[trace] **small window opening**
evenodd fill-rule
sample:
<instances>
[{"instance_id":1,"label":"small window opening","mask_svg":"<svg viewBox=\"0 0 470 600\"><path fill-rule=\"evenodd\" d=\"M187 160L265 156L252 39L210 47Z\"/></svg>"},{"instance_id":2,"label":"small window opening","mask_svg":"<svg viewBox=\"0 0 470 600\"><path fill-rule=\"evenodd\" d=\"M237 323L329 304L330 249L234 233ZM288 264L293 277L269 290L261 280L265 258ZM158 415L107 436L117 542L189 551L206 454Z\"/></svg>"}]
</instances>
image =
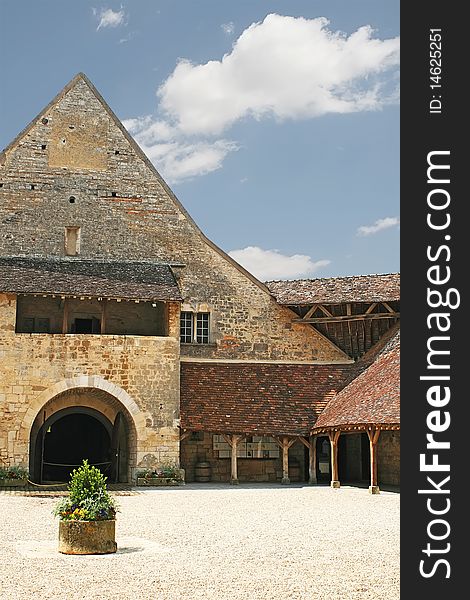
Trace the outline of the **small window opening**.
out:
<instances>
[{"instance_id":1,"label":"small window opening","mask_svg":"<svg viewBox=\"0 0 470 600\"><path fill-rule=\"evenodd\" d=\"M191 343L208 344L210 340L209 313L203 313L181 312L180 321L180 339L181 343Z\"/></svg>"},{"instance_id":2,"label":"small window opening","mask_svg":"<svg viewBox=\"0 0 470 600\"><path fill-rule=\"evenodd\" d=\"M47 146L45 145L47 144L42 144L41 147L42 150L45 150Z\"/></svg>"},{"instance_id":3,"label":"small window opening","mask_svg":"<svg viewBox=\"0 0 470 600\"><path fill-rule=\"evenodd\" d=\"M75 203L76 200L74 196L70 196L69 201L71 204Z\"/></svg>"},{"instance_id":4,"label":"small window opening","mask_svg":"<svg viewBox=\"0 0 470 600\"><path fill-rule=\"evenodd\" d=\"M65 254L68 256L75 256L80 254L80 245L81 231L80 227L65 227Z\"/></svg>"},{"instance_id":5,"label":"small window opening","mask_svg":"<svg viewBox=\"0 0 470 600\"><path fill-rule=\"evenodd\" d=\"M117 192L114 191L111 193L112 197L116 197L117 196Z\"/></svg>"},{"instance_id":6,"label":"small window opening","mask_svg":"<svg viewBox=\"0 0 470 600\"><path fill-rule=\"evenodd\" d=\"M115 155L119 155L120 153L120 151L119 150L115 150Z\"/></svg>"},{"instance_id":7,"label":"small window opening","mask_svg":"<svg viewBox=\"0 0 470 600\"><path fill-rule=\"evenodd\" d=\"M92 334L100 333L100 320L94 317L90 318L75 318L72 327L72 333L83 334L93 333Z\"/></svg>"},{"instance_id":8,"label":"small window opening","mask_svg":"<svg viewBox=\"0 0 470 600\"><path fill-rule=\"evenodd\" d=\"M35 184L31 184L30 187L31 190L34 190L35 188Z\"/></svg>"},{"instance_id":9,"label":"small window opening","mask_svg":"<svg viewBox=\"0 0 470 600\"><path fill-rule=\"evenodd\" d=\"M209 313L197 313L196 318L196 343L209 343Z\"/></svg>"},{"instance_id":10,"label":"small window opening","mask_svg":"<svg viewBox=\"0 0 470 600\"><path fill-rule=\"evenodd\" d=\"M4 187L3 186L3 183L0 183L0 188Z\"/></svg>"},{"instance_id":11,"label":"small window opening","mask_svg":"<svg viewBox=\"0 0 470 600\"><path fill-rule=\"evenodd\" d=\"M76 129L75 128L75 126L73 125L69 125L69 129L72 130Z\"/></svg>"},{"instance_id":12,"label":"small window opening","mask_svg":"<svg viewBox=\"0 0 470 600\"><path fill-rule=\"evenodd\" d=\"M46 118L42 118L41 122L45 125L48 123L48 119Z\"/></svg>"}]
</instances>

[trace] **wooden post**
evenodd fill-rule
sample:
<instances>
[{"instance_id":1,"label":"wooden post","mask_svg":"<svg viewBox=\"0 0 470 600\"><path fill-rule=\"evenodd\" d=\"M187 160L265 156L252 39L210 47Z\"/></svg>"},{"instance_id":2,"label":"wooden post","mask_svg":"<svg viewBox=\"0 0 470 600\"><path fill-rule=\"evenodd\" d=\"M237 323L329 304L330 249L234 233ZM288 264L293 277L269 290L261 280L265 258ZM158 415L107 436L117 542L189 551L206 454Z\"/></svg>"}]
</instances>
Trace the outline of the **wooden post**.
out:
<instances>
[{"instance_id":1,"label":"wooden post","mask_svg":"<svg viewBox=\"0 0 470 600\"><path fill-rule=\"evenodd\" d=\"M288 445L289 440L287 436L282 438L282 454L283 472L283 476L281 482L283 484L290 484L288 469L288 459L289 443Z\"/></svg>"},{"instance_id":2,"label":"wooden post","mask_svg":"<svg viewBox=\"0 0 470 600\"><path fill-rule=\"evenodd\" d=\"M100 332L102 335L106 333L106 322L107 306L107 302L108 302L106 298L101 299L101 327Z\"/></svg>"},{"instance_id":3,"label":"wooden post","mask_svg":"<svg viewBox=\"0 0 470 600\"><path fill-rule=\"evenodd\" d=\"M237 469L237 451L238 443L242 436L238 435L232 435L231 454L231 474L230 485L238 485L239 483Z\"/></svg>"},{"instance_id":4,"label":"wooden post","mask_svg":"<svg viewBox=\"0 0 470 600\"><path fill-rule=\"evenodd\" d=\"M317 439L316 435L310 435L309 452L309 484L317 484L316 457L316 445Z\"/></svg>"},{"instance_id":5,"label":"wooden post","mask_svg":"<svg viewBox=\"0 0 470 600\"><path fill-rule=\"evenodd\" d=\"M222 434L224 438L231 448L231 474L230 485L238 485L239 483L237 469L237 451L238 443L246 436L233 434L234 435L228 435Z\"/></svg>"},{"instance_id":6,"label":"wooden post","mask_svg":"<svg viewBox=\"0 0 470 600\"><path fill-rule=\"evenodd\" d=\"M329 436L331 448L331 487L337 489L335 488L340 488L340 484L338 472L338 456L337 458L338 450L338 440L340 435L340 431L329 432Z\"/></svg>"},{"instance_id":7,"label":"wooden post","mask_svg":"<svg viewBox=\"0 0 470 600\"><path fill-rule=\"evenodd\" d=\"M375 430L367 430L368 435L370 444L370 460L371 478L369 490L370 494L379 494L380 492L378 481L377 456L377 445L380 433L380 429Z\"/></svg>"},{"instance_id":8,"label":"wooden post","mask_svg":"<svg viewBox=\"0 0 470 600\"><path fill-rule=\"evenodd\" d=\"M64 334L68 333L68 305L68 300L66 297L64 300L63 311L62 332Z\"/></svg>"}]
</instances>

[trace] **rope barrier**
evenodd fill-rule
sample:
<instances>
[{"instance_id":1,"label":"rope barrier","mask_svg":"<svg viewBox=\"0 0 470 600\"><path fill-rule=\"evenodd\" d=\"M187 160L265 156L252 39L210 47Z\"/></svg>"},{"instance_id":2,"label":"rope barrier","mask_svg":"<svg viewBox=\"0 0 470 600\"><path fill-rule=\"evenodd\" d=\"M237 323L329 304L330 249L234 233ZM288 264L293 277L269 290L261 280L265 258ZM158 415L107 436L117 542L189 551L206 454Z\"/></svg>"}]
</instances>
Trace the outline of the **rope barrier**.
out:
<instances>
[{"instance_id":1,"label":"rope barrier","mask_svg":"<svg viewBox=\"0 0 470 600\"><path fill-rule=\"evenodd\" d=\"M27 482L31 485L37 487L45 488L56 487L63 487L68 485L68 483L64 483L38 484L32 481L28 477ZM82 465L76 464L67 464L53 463L43 462L44 465L52 466L67 467L78 467ZM101 463L95 463L90 466L111 465L111 462L103 462Z\"/></svg>"},{"instance_id":2,"label":"rope barrier","mask_svg":"<svg viewBox=\"0 0 470 600\"><path fill-rule=\"evenodd\" d=\"M32 485L32 486L44 488L57 487L63 487L68 485L68 483L47 484L38 484L28 479L27 480L28 484Z\"/></svg>"},{"instance_id":3,"label":"rope barrier","mask_svg":"<svg viewBox=\"0 0 470 600\"><path fill-rule=\"evenodd\" d=\"M82 465L80 464L75 464L55 463L44 462L42 463L45 465L51 466L68 467L79 467ZM111 465L111 461L107 461L109 462L94 463L89 466L110 465Z\"/></svg>"}]
</instances>

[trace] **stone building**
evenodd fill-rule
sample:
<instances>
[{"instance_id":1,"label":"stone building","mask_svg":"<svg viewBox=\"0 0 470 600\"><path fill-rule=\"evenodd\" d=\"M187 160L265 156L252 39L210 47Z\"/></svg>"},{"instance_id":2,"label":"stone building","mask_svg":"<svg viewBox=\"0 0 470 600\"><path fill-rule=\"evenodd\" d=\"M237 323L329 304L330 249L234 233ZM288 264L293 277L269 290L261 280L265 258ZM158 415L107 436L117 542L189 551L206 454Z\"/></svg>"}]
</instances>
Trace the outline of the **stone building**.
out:
<instances>
[{"instance_id":1,"label":"stone building","mask_svg":"<svg viewBox=\"0 0 470 600\"><path fill-rule=\"evenodd\" d=\"M292 479L328 479L334 467L338 424L326 423L316 431L321 415L343 388L362 372L359 364L399 327L399 277L394 275L262 283L206 238L88 79L79 73L0 155L0 464L28 466L33 481L62 480L84 456L102 467L114 481L134 481L138 470L181 462L189 481L195 478L195 463L209 461L213 480L289 480L289 460ZM360 422L366 432L396 426L397 422ZM384 469L390 483L396 482L396 470ZM397 444L383 453L396 461ZM349 453L364 461L358 448Z\"/></svg>"}]
</instances>

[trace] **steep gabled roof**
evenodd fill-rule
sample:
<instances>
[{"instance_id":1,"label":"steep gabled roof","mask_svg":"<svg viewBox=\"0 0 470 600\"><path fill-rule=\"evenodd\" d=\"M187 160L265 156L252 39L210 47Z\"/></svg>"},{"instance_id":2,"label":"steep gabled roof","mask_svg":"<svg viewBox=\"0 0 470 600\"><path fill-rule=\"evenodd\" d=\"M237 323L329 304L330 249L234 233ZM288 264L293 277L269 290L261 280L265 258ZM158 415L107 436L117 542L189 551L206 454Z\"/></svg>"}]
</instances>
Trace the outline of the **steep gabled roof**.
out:
<instances>
[{"instance_id":1,"label":"steep gabled roof","mask_svg":"<svg viewBox=\"0 0 470 600\"><path fill-rule=\"evenodd\" d=\"M71 296L85 296L154 301L178 301L182 299L170 266L145 262L103 261L92 260L27 258L23 257L0 257L0 292L23 294L47 294Z\"/></svg>"},{"instance_id":2,"label":"steep gabled roof","mask_svg":"<svg viewBox=\"0 0 470 600\"><path fill-rule=\"evenodd\" d=\"M366 425L371 424L396 425L400 424L400 335L398 331L388 342L372 363L333 398L329 402L315 425L315 430L318 430L349 425Z\"/></svg>"},{"instance_id":3,"label":"steep gabled roof","mask_svg":"<svg viewBox=\"0 0 470 600\"><path fill-rule=\"evenodd\" d=\"M367 302L395 301L400 299L400 276L398 272L391 274L365 275L345 277L276 281L266 281L266 285L276 298L281 305L289 305L332 304Z\"/></svg>"},{"instance_id":4,"label":"steep gabled roof","mask_svg":"<svg viewBox=\"0 0 470 600\"><path fill-rule=\"evenodd\" d=\"M15 149L23 137L27 135L34 125L45 115L72 89L80 82L84 82L101 104L103 108L113 122L120 130L125 138L136 153L152 172L166 192L191 224L203 241L264 292L271 296L270 290L252 274L244 268L209 239L203 233L166 183L152 163L140 147L124 127L121 122L95 87L84 73L78 73L55 97L15 138L0 154L0 166L4 163L6 156Z\"/></svg>"}]
</instances>

